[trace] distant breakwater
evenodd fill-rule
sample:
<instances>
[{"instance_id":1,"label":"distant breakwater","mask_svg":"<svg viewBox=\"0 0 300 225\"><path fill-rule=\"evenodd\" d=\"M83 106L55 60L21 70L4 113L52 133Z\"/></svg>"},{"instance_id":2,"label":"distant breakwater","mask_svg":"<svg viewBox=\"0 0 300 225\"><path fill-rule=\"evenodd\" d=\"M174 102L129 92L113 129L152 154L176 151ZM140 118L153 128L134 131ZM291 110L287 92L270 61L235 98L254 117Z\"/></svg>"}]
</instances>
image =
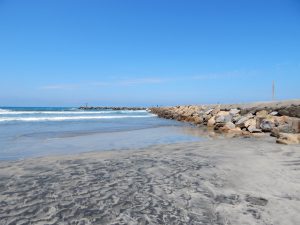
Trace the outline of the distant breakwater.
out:
<instances>
[{"instance_id":1,"label":"distant breakwater","mask_svg":"<svg viewBox=\"0 0 300 225\"><path fill-rule=\"evenodd\" d=\"M106 107L98 106L100 107L86 106L82 106L78 108L81 110L147 110L147 108L145 107Z\"/></svg>"},{"instance_id":2,"label":"distant breakwater","mask_svg":"<svg viewBox=\"0 0 300 225\"><path fill-rule=\"evenodd\" d=\"M151 112L162 118L171 119L192 123L196 125L204 125L210 128L218 131L240 135L248 135L262 133L268 133L277 138L277 143L286 144L300 144L300 100L291 100L293 101L270 102L261 103L243 104L217 105L193 105L185 106L163 107L148 108Z\"/></svg>"}]
</instances>

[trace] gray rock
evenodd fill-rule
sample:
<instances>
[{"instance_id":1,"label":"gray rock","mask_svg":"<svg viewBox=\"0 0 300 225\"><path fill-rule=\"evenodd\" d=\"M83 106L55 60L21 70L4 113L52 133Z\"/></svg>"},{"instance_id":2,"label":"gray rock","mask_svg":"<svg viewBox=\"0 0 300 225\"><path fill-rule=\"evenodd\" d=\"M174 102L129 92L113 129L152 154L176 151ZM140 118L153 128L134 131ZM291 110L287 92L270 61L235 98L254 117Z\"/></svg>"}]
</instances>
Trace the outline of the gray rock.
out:
<instances>
[{"instance_id":1,"label":"gray rock","mask_svg":"<svg viewBox=\"0 0 300 225\"><path fill-rule=\"evenodd\" d=\"M247 128L249 132L254 133L260 133L263 131L260 129L255 128L257 127L250 125L252 126L250 126Z\"/></svg>"},{"instance_id":2,"label":"gray rock","mask_svg":"<svg viewBox=\"0 0 300 225\"><path fill-rule=\"evenodd\" d=\"M225 125L226 128L230 129L234 129L236 127L235 124L234 124L231 122L227 122Z\"/></svg>"},{"instance_id":3,"label":"gray rock","mask_svg":"<svg viewBox=\"0 0 300 225\"><path fill-rule=\"evenodd\" d=\"M270 113L270 115L275 116L277 116L279 113L276 111L274 111Z\"/></svg>"},{"instance_id":4,"label":"gray rock","mask_svg":"<svg viewBox=\"0 0 300 225\"><path fill-rule=\"evenodd\" d=\"M233 115L233 116L238 114L239 112L240 114L240 110L236 109L232 109L228 112L232 115Z\"/></svg>"},{"instance_id":5,"label":"gray rock","mask_svg":"<svg viewBox=\"0 0 300 225\"><path fill-rule=\"evenodd\" d=\"M271 121L265 119L261 122L260 127L262 130L262 131L267 132L271 132L272 130L275 126L275 124Z\"/></svg>"},{"instance_id":6,"label":"gray rock","mask_svg":"<svg viewBox=\"0 0 300 225\"><path fill-rule=\"evenodd\" d=\"M233 116L232 121L232 122L236 123L237 122L242 118L242 116L238 114L237 114Z\"/></svg>"},{"instance_id":7,"label":"gray rock","mask_svg":"<svg viewBox=\"0 0 300 225\"><path fill-rule=\"evenodd\" d=\"M215 120L216 123L224 123L231 122L232 116L230 115L220 115L222 116L217 116Z\"/></svg>"},{"instance_id":8,"label":"gray rock","mask_svg":"<svg viewBox=\"0 0 300 225\"><path fill-rule=\"evenodd\" d=\"M204 114L208 115L215 109L210 109L204 112L206 113Z\"/></svg>"},{"instance_id":9,"label":"gray rock","mask_svg":"<svg viewBox=\"0 0 300 225\"><path fill-rule=\"evenodd\" d=\"M292 121L292 128L294 133L300 133L300 119L298 118L293 118Z\"/></svg>"},{"instance_id":10,"label":"gray rock","mask_svg":"<svg viewBox=\"0 0 300 225\"><path fill-rule=\"evenodd\" d=\"M249 120L249 117L247 116L245 116L243 117L236 122L236 126L241 128L245 127L245 122Z\"/></svg>"},{"instance_id":11,"label":"gray rock","mask_svg":"<svg viewBox=\"0 0 300 225\"><path fill-rule=\"evenodd\" d=\"M288 133L293 133L293 127L289 124L285 124L283 125L279 125L277 128L279 132Z\"/></svg>"}]
</instances>

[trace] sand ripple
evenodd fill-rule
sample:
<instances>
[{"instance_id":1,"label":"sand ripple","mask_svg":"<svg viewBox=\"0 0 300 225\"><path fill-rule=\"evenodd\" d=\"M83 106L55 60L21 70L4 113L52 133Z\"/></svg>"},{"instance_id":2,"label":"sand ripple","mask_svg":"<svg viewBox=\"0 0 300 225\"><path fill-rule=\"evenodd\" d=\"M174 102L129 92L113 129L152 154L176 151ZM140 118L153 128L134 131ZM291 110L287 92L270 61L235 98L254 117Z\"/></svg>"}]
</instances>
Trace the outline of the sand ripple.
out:
<instances>
[{"instance_id":1,"label":"sand ripple","mask_svg":"<svg viewBox=\"0 0 300 225\"><path fill-rule=\"evenodd\" d=\"M255 186L251 187L244 178L242 173L236 177L236 168L232 153L222 149L226 141L219 141L218 143L208 144L180 144L162 147L158 146L145 151L129 151L125 153L94 153L60 159L56 158L45 158L14 162L4 162L0 164L0 224L116 224L239 224L233 221L249 221L243 224L272 224L269 215L272 211L270 207L276 193L261 192L258 197ZM290 198L295 192L291 188ZM252 146L247 152L253 152ZM233 149L239 147L237 142ZM281 161L283 168L287 165ZM281 154L280 150L273 154ZM293 167L299 163L294 161ZM240 157L241 163L244 157Z\"/></svg>"}]
</instances>

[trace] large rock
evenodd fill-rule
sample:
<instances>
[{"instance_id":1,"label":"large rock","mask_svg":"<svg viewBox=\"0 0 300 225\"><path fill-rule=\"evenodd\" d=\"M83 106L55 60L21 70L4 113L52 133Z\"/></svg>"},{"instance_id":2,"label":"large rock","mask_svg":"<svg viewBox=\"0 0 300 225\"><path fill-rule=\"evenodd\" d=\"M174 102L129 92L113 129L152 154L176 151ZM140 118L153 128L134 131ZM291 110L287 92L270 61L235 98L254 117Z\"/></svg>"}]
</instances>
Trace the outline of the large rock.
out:
<instances>
[{"instance_id":1,"label":"large rock","mask_svg":"<svg viewBox=\"0 0 300 225\"><path fill-rule=\"evenodd\" d=\"M240 113L240 110L238 109L230 109L229 113L233 116L234 116Z\"/></svg>"},{"instance_id":2,"label":"large rock","mask_svg":"<svg viewBox=\"0 0 300 225\"><path fill-rule=\"evenodd\" d=\"M193 118L193 122L196 124L201 124L203 122L203 118L199 116L194 116Z\"/></svg>"},{"instance_id":3,"label":"large rock","mask_svg":"<svg viewBox=\"0 0 300 225\"><path fill-rule=\"evenodd\" d=\"M284 115L286 115L292 117L296 117L300 118L300 107L299 103L298 105L294 104L296 105L290 105L292 106L282 108L278 110L279 114Z\"/></svg>"},{"instance_id":4,"label":"large rock","mask_svg":"<svg viewBox=\"0 0 300 225\"><path fill-rule=\"evenodd\" d=\"M262 110L257 112L256 111L256 116L259 117L267 117L268 113L269 115L268 111L264 110Z\"/></svg>"},{"instance_id":5,"label":"large rock","mask_svg":"<svg viewBox=\"0 0 300 225\"><path fill-rule=\"evenodd\" d=\"M271 132L272 130L275 126L274 122L270 120L266 119L265 119L261 122L260 126L261 130L265 132Z\"/></svg>"},{"instance_id":6,"label":"large rock","mask_svg":"<svg viewBox=\"0 0 300 225\"><path fill-rule=\"evenodd\" d=\"M256 121L256 119L252 118L248 120L244 123L245 125L245 126L249 132L254 133L261 133L262 131L262 130L257 128Z\"/></svg>"},{"instance_id":7,"label":"large rock","mask_svg":"<svg viewBox=\"0 0 300 225\"><path fill-rule=\"evenodd\" d=\"M230 115L229 111L220 111L215 115L218 116L225 116Z\"/></svg>"},{"instance_id":8,"label":"large rock","mask_svg":"<svg viewBox=\"0 0 300 225\"><path fill-rule=\"evenodd\" d=\"M280 114L276 111L274 111L269 114L272 116L276 116Z\"/></svg>"},{"instance_id":9,"label":"large rock","mask_svg":"<svg viewBox=\"0 0 300 225\"><path fill-rule=\"evenodd\" d=\"M220 108L220 106L215 107L212 111L211 114L211 115L215 116L216 115L221 111Z\"/></svg>"},{"instance_id":10,"label":"large rock","mask_svg":"<svg viewBox=\"0 0 300 225\"><path fill-rule=\"evenodd\" d=\"M282 144L299 144L300 142L300 134L296 134L284 133L279 133L279 135L276 141L277 143Z\"/></svg>"},{"instance_id":11,"label":"large rock","mask_svg":"<svg viewBox=\"0 0 300 225\"><path fill-rule=\"evenodd\" d=\"M300 133L300 118L293 118L292 120L291 118L291 123L293 132L296 133Z\"/></svg>"},{"instance_id":12,"label":"large rock","mask_svg":"<svg viewBox=\"0 0 300 225\"><path fill-rule=\"evenodd\" d=\"M227 112L225 112L221 114L219 113L217 114L216 119L215 118L216 123L224 123L231 122L232 116L233 115L231 115Z\"/></svg>"},{"instance_id":13,"label":"large rock","mask_svg":"<svg viewBox=\"0 0 300 225\"><path fill-rule=\"evenodd\" d=\"M238 127L243 128L247 127L245 125L246 121L247 121L252 118L253 118L253 115L251 114L247 114L246 116L240 117L242 118L238 120L235 125Z\"/></svg>"},{"instance_id":14,"label":"large rock","mask_svg":"<svg viewBox=\"0 0 300 225\"><path fill-rule=\"evenodd\" d=\"M280 133L278 127L274 127L271 132L270 136L272 136L278 138Z\"/></svg>"},{"instance_id":15,"label":"large rock","mask_svg":"<svg viewBox=\"0 0 300 225\"><path fill-rule=\"evenodd\" d=\"M277 128L279 132L288 133L293 133L293 129L291 125L289 124L284 124L282 125L277 126L279 127L275 127Z\"/></svg>"},{"instance_id":16,"label":"large rock","mask_svg":"<svg viewBox=\"0 0 300 225\"><path fill-rule=\"evenodd\" d=\"M213 127L214 126L216 121L215 120L215 116L212 117L208 120L207 125L209 127Z\"/></svg>"},{"instance_id":17,"label":"large rock","mask_svg":"<svg viewBox=\"0 0 300 225\"><path fill-rule=\"evenodd\" d=\"M211 114L204 114L203 117L203 122L207 124L208 120L213 117L212 116Z\"/></svg>"},{"instance_id":18,"label":"large rock","mask_svg":"<svg viewBox=\"0 0 300 225\"><path fill-rule=\"evenodd\" d=\"M220 131L227 132L230 130L232 130L236 128L235 124L234 124L231 122L227 122L225 125L219 128Z\"/></svg>"},{"instance_id":19,"label":"large rock","mask_svg":"<svg viewBox=\"0 0 300 225\"><path fill-rule=\"evenodd\" d=\"M251 125L247 128L249 132L254 133L260 133L263 131L260 129L256 128L256 126Z\"/></svg>"},{"instance_id":20,"label":"large rock","mask_svg":"<svg viewBox=\"0 0 300 225\"><path fill-rule=\"evenodd\" d=\"M272 118L274 121L276 126L284 125L289 123L290 120L289 117L285 116L273 116Z\"/></svg>"},{"instance_id":21,"label":"large rock","mask_svg":"<svg viewBox=\"0 0 300 225\"><path fill-rule=\"evenodd\" d=\"M239 114L235 114L237 115L233 115L232 120L232 122L236 123L237 122L243 117Z\"/></svg>"},{"instance_id":22,"label":"large rock","mask_svg":"<svg viewBox=\"0 0 300 225\"><path fill-rule=\"evenodd\" d=\"M256 120L253 118L249 119L248 120L244 122L245 127L248 128L249 126L253 126L256 127Z\"/></svg>"},{"instance_id":23,"label":"large rock","mask_svg":"<svg viewBox=\"0 0 300 225\"><path fill-rule=\"evenodd\" d=\"M226 127L224 128L231 130L229 129L234 129L236 127L235 124L234 124L231 122L227 122L224 127Z\"/></svg>"},{"instance_id":24,"label":"large rock","mask_svg":"<svg viewBox=\"0 0 300 225\"><path fill-rule=\"evenodd\" d=\"M210 113L214 110L212 109L207 109L209 110L205 111L206 116L207 115L212 114Z\"/></svg>"}]
</instances>

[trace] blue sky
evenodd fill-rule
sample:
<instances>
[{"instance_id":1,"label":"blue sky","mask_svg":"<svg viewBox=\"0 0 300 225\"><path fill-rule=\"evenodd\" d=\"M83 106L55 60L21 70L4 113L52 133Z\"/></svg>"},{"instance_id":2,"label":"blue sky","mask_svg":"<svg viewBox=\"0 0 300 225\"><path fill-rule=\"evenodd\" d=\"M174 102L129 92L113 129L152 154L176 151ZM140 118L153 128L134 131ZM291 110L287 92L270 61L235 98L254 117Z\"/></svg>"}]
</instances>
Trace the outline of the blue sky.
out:
<instances>
[{"instance_id":1,"label":"blue sky","mask_svg":"<svg viewBox=\"0 0 300 225\"><path fill-rule=\"evenodd\" d=\"M57 0L18 0L0 0L0 106L75 106L87 103L93 105L163 105L263 101L271 100L272 79L276 81L276 99L300 98L300 1L296 0L209 0L199 0L195 1L185 0L99 0L95 1Z\"/></svg>"}]
</instances>

